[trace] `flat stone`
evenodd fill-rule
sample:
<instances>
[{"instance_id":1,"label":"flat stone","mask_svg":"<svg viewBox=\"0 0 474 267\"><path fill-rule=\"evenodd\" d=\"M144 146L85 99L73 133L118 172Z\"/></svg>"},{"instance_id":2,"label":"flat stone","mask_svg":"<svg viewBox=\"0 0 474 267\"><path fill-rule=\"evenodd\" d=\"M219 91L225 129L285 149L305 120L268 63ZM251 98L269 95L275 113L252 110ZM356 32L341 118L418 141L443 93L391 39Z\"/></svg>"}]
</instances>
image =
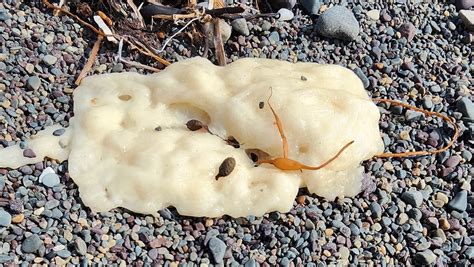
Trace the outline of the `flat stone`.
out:
<instances>
[{"instance_id":1,"label":"flat stone","mask_svg":"<svg viewBox=\"0 0 474 267\"><path fill-rule=\"evenodd\" d=\"M60 136L64 134L65 133L65 129L64 128L60 128L60 129L55 130L53 133L54 136Z\"/></svg>"},{"instance_id":2,"label":"flat stone","mask_svg":"<svg viewBox=\"0 0 474 267\"><path fill-rule=\"evenodd\" d=\"M241 18L233 20L231 24L234 31L239 33L245 36L247 36L250 34L246 19L244 18Z\"/></svg>"},{"instance_id":3,"label":"flat stone","mask_svg":"<svg viewBox=\"0 0 474 267\"><path fill-rule=\"evenodd\" d=\"M413 206L414 207L420 207L423 201L423 196L421 192L414 190L410 190L405 192L404 192L401 197L404 202Z\"/></svg>"},{"instance_id":4,"label":"flat stone","mask_svg":"<svg viewBox=\"0 0 474 267\"><path fill-rule=\"evenodd\" d=\"M366 13L369 18L373 20L379 20L380 18L380 11L376 9L372 10L371 10Z\"/></svg>"},{"instance_id":5,"label":"flat stone","mask_svg":"<svg viewBox=\"0 0 474 267\"><path fill-rule=\"evenodd\" d=\"M417 121L423 118L423 113L417 111L407 110L405 114L405 119L409 122Z\"/></svg>"},{"instance_id":6,"label":"flat stone","mask_svg":"<svg viewBox=\"0 0 474 267\"><path fill-rule=\"evenodd\" d=\"M301 0L299 1L303 8L311 15L313 15L318 14L322 3L321 2L323 1L319 0Z\"/></svg>"},{"instance_id":7,"label":"flat stone","mask_svg":"<svg viewBox=\"0 0 474 267\"><path fill-rule=\"evenodd\" d=\"M354 72L359 78L362 82L365 89L369 88L370 82L369 80L362 70L358 67L353 70Z\"/></svg>"},{"instance_id":8,"label":"flat stone","mask_svg":"<svg viewBox=\"0 0 474 267\"><path fill-rule=\"evenodd\" d=\"M415 26L410 22L402 24L402 25L399 29L401 36L405 37L409 43L410 42L411 42L415 36L416 30Z\"/></svg>"},{"instance_id":9,"label":"flat stone","mask_svg":"<svg viewBox=\"0 0 474 267\"><path fill-rule=\"evenodd\" d=\"M36 156L35 152L31 149L27 149L23 150L23 156L27 158L35 158Z\"/></svg>"},{"instance_id":10,"label":"flat stone","mask_svg":"<svg viewBox=\"0 0 474 267\"><path fill-rule=\"evenodd\" d=\"M41 80L36 76L32 76L27 79L27 88L31 90L38 90L41 85Z\"/></svg>"},{"instance_id":11,"label":"flat stone","mask_svg":"<svg viewBox=\"0 0 474 267\"><path fill-rule=\"evenodd\" d=\"M461 161L461 157L460 157L456 155L449 157L444 163L445 166L448 167L453 168L457 166L460 162Z\"/></svg>"},{"instance_id":12,"label":"flat stone","mask_svg":"<svg viewBox=\"0 0 474 267\"><path fill-rule=\"evenodd\" d=\"M223 262L223 260L226 250L227 246L226 245L223 241L216 237L212 237L209 241L208 245L209 249L210 250L216 264L217 263L218 264Z\"/></svg>"},{"instance_id":13,"label":"flat stone","mask_svg":"<svg viewBox=\"0 0 474 267\"><path fill-rule=\"evenodd\" d=\"M42 180L42 184L48 187L53 187L59 184L60 184L60 179L58 175L53 173L54 174L48 174L44 176Z\"/></svg>"},{"instance_id":14,"label":"flat stone","mask_svg":"<svg viewBox=\"0 0 474 267\"><path fill-rule=\"evenodd\" d=\"M327 10L320 16L315 25L315 30L324 37L341 39L344 40L351 41L355 39L359 33L359 24L351 10L347 9L346 7L340 6L333 6Z\"/></svg>"},{"instance_id":15,"label":"flat stone","mask_svg":"<svg viewBox=\"0 0 474 267\"><path fill-rule=\"evenodd\" d=\"M32 253L36 252L39 248L41 246L42 242L38 235L34 234L25 239L21 245L21 250L25 253Z\"/></svg>"},{"instance_id":16,"label":"flat stone","mask_svg":"<svg viewBox=\"0 0 474 267\"><path fill-rule=\"evenodd\" d=\"M458 110L462 113L465 118L471 121L474 121L474 103L467 97L462 97L457 103L456 105Z\"/></svg>"},{"instance_id":17,"label":"flat stone","mask_svg":"<svg viewBox=\"0 0 474 267\"><path fill-rule=\"evenodd\" d=\"M46 65L50 66L54 65L57 61L57 58L54 56L50 55L46 55L42 60Z\"/></svg>"},{"instance_id":18,"label":"flat stone","mask_svg":"<svg viewBox=\"0 0 474 267\"><path fill-rule=\"evenodd\" d=\"M456 0L455 3L457 10L461 10L463 9L467 10L474 6L474 1L472 0Z\"/></svg>"},{"instance_id":19,"label":"flat stone","mask_svg":"<svg viewBox=\"0 0 474 267\"><path fill-rule=\"evenodd\" d=\"M293 19L294 18L294 14L291 10L284 8L280 8L277 13L279 14L278 20L281 21L288 21ZM261 28L264 29L264 27Z\"/></svg>"},{"instance_id":20,"label":"flat stone","mask_svg":"<svg viewBox=\"0 0 474 267\"><path fill-rule=\"evenodd\" d=\"M447 195L441 192L437 192L435 196L436 200L438 200L442 202L443 204L444 205L448 203L449 199Z\"/></svg>"},{"instance_id":21,"label":"flat stone","mask_svg":"<svg viewBox=\"0 0 474 267\"><path fill-rule=\"evenodd\" d=\"M474 10L462 10L459 12L459 16L465 25L468 30L474 30Z\"/></svg>"},{"instance_id":22,"label":"flat stone","mask_svg":"<svg viewBox=\"0 0 474 267\"><path fill-rule=\"evenodd\" d=\"M463 191L465 190L458 192L454 198L448 203L448 207L455 210L462 212L466 210L467 208L467 191Z\"/></svg>"},{"instance_id":23,"label":"flat stone","mask_svg":"<svg viewBox=\"0 0 474 267\"><path fill-rule=\"evenodd\" d=\"M27 63L25 67L25 69L29 74L33 73L34 69L34 65L30 63Z\"/></svg>"},{"instance_id":24,"label":"flat stone","mask_svg":"<svg viewBox=\"0 0 474 267\"><path fill-rule=\"evenodd\" d=\"M427 250L419 252L415 255L415 262L418 264L422 264L429 265L435 263L435 262L437 258L435 254L430 250Z\"/></svg>"},{"instance_id":25,"label":"flat stone","mask_svg":"<svg viewBox=\"0 0 474 267\"><path fill-rule=\"evenodd\" d=\"M468 247L464 253L466 257L466 258L470 259L474 259L474 246L469 246L471 247Z\"/></svg>"},{"instance_id":26,"label":"flat stone","mask_svg":"<svg viewBox=\"0 0 474 267\"><path fill-rule=\"evenodd\" d=\"M12 221L12 217L11 214L6 211L2 209L0 209L0 226L8 226L10 225Z\"/></svg>"}]
</instances>

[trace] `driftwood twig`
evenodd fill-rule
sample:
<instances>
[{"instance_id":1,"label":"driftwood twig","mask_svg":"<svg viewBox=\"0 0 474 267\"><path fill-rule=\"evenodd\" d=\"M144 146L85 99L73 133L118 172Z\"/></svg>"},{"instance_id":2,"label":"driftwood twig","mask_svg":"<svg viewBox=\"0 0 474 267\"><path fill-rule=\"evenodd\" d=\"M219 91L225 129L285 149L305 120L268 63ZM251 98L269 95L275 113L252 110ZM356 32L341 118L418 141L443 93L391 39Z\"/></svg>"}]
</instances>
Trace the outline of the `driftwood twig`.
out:
<instances>
[{"instance_id":1,"label":"driftwood twig","mask_svg":"<svg viewBox=\"0 0 474 267\"><path fill-rule=\"evenodd\" d=\"M220 66L222 66L226 65L226 58L224 49L223 44L220 27L220 19L216 18L214 18L212 23L214 28L214 43L216 54L217 61Z\"/></svg>"}]
</instances>

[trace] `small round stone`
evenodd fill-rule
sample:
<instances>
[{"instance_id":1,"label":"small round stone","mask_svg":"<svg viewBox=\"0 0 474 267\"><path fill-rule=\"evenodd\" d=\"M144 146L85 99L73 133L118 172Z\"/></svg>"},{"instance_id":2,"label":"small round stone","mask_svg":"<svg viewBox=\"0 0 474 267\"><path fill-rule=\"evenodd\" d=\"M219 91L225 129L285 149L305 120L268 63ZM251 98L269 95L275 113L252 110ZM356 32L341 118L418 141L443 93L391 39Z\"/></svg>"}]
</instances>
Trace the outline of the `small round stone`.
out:
<instances>
[{"instance_id":1,"label":"small round stone","mask_svg":"<svg viewBox=\"0 0 474 267\"><path fill-rule=\"evenodd\" d=\"M32 76L27 79L27 88L31 90L37 90L39 89L41 85L41 81L38 76Z\"/></svg>"},{"instance_id":2,"label":"small round stone","mask_svg":"<svg viewBox=\"0 0 474 267\"><path fill-rule=\"evenodd\" d=\"M40 247L42 243L42 242L38 235L34 234L25 239L21 245L21 250L25 253L33 253L37 251Z\"/></svg>"},{"instance_id":3,"label":"small round stone","mask_svg":"<svg viewBox=\"0 0 474 267\"><path fill-rule=\"evenodd\" d=\"M44 185L48 187L53 187L59 184L60 183L60 179L58 175L54 173L47 173L42 179L43 186Z\"/></svg>"},{"instance_id":4,"label":"small round stone","mask_svg":"<svg viewBox=\"0 0 474 267\"><path fill-rule=\"evenodd\" d=\"M36 156L35 152L31 149L27 149L23 150L23 156L27 158L35 158Z\"/></svg>"},{"instance_id":5,"label":"small round stone","mask_svg":"<svg viewBox=\"0 0 474 267\"><path fill-rule=\"evenodd\" d=\"M0 226L8 226L10 225L12 221L12 217L11 214L6 211L2 209L0 209Z\"/></svg>"},{"instance_id":6,"label":"small round stone","mask_svg":"<svg viewBox=\"0 0 474 267\"><path fill-rule=\"evenodd\" d=\"M359 24L354 15L350 10L345 7L341 6L333 6L327 10L320 16L315 25L315 30L324 37L341 39L344 40L351 41L355 39L359 33Z\"/></svg>"},{"instance_id":7,"label":"small round stone","mask_svg":"<svg viewBox=\"0 0 474 267\"><path fill-rule=\"evenodd\" d=\"M57 61L58 59L54 56L50 55L46 55L45 57L44 55L43 61L46 65L50 66L54 65Z\"/></svg>"}]
</instances>

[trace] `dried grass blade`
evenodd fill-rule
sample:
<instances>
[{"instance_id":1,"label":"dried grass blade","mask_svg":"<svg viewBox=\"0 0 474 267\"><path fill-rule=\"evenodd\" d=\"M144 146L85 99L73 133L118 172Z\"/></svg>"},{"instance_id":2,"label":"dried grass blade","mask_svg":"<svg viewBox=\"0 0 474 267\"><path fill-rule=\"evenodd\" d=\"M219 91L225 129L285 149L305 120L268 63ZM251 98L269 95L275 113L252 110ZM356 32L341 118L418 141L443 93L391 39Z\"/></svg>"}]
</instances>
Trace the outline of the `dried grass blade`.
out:
<instances>
[{"instance_id":1,"label":"dried grass blade","mask_svg":"<svg viewBox=\"0 0 474 267\"><path fill-rule=\"evenodd\" d=\"M222 38L220 28L220 19L213 19L214 33L214 44L216 53L217 61L220 66L225 66L226 64L226 58L224 50Z\"/></svg>"},{"instance_id":2,"label":"dried grass blade","mask_svg":"<svg viewBox=\"0 0 474 267\"><path fill-rule=\"evenodd\" d=\"M75 82L76 85L79 85L83 78L87 75L95 61L96 58L100 47L100 45L103 39L103 35L98 35L98 37L92 49L88 59L81 72Z\"/></svg>"},{"instance_id":3,"label":"dried grass blade","mask_svg":"<svg viewBox=\"0 0 474 267\"><path fill-rule=\"evenodd\" d=\"M133 1L134 0L127 0L128 5L131 7L135 15L138 19L141 27L144 27L145 25L143 18L137 7Z\"/></svg>"}]
</instances>

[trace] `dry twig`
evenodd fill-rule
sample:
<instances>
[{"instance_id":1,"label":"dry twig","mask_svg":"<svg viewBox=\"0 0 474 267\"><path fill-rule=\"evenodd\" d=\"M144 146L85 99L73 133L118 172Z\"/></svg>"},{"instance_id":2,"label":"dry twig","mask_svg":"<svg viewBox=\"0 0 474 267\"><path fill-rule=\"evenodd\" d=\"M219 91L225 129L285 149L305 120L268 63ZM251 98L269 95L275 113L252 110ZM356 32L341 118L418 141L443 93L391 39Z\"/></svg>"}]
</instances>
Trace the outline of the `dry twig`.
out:
<instances>
[{"instance_id":1,"label":"dry twig","mask_svg":"<svg viewBox=\"0 0 474 267\"><path fill-rule=\"evenodd\" d=\"M217 19L213 19L214 35L214 44L216 53L217 61L220 66L225 66L226 64L226 58L220 29L220 19L216 18Z\"/></svg>"}]
</instances>

